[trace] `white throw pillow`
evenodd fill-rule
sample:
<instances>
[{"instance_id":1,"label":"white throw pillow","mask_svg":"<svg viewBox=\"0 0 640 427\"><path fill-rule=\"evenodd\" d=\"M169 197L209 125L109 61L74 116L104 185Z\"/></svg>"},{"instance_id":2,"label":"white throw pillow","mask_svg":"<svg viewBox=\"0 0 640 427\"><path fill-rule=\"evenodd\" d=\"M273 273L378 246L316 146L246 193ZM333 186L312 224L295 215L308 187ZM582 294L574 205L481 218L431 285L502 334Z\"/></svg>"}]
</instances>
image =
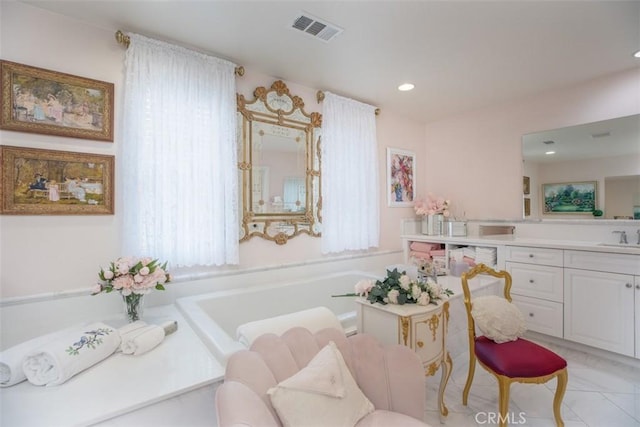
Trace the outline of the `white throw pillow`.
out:
<instances>
[{"instance_id":1,"label":"white throw pillow","mask_svg":"<svg viewBox=\"0 0 640 427\"><path fill-rule=\"evenodd\" d=\"M514 341L526 331L526 327L524 318L518 307L501 297L492 295L474 298L472 301L472 315L479 330L488 338L498 343Z\"/></svg>"},{"instance_id":2,"label":"white throw pillow","mask_svg":"<svg viewBox=\"0 0 640 427\"><path fill-rule=\"evenodd\" d=\"M320 350L307 366L291 377L283 381L268 391L272 404L285 427L318 426L353 426L363 417L374 410L374 406L361 391L352 376L340 352L334 342L330 342L327 346Z\"/></svg>"}]
</instances>

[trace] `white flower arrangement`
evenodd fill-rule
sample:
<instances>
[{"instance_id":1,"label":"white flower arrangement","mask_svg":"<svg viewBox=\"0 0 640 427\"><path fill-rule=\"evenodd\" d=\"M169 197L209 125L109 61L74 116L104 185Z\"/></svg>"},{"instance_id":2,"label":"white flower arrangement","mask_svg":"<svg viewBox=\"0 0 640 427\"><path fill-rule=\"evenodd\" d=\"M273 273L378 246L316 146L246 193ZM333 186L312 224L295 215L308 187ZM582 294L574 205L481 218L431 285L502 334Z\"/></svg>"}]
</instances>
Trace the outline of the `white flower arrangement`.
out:
<instances>
[{"instance_id":1,"label":"white flower arrangement","mask_svg":"<svg viewBox=\"0 0 640 427\"><path fill-rule=\"evenodd\" d=\"M397 268L392 271L387 269L387 276L383 281L362 280L355 284L355 293L335 296L358 296L365 297L370 303L391 304L416 304L425 306L429 304L437 304L439 300L445 299L452 295L452 291L443 287L430 277L424 280L413 280L404 272L399 272Z\"/></svg>"}]
</instances>

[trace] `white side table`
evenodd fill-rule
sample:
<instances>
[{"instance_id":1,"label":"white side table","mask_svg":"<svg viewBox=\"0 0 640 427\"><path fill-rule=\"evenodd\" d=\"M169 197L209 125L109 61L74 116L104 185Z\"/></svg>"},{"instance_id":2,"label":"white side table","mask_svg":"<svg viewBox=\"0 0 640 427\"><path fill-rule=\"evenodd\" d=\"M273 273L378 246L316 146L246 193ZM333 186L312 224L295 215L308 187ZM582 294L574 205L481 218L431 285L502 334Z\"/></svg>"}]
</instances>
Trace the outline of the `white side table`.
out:
<instances>
[{"instance_id":1,"label":"white side table","mask_svg":"<svg viewBox=\"0 0 640 427\"><path fill-rule=\"evenodd\" d=\"M425 375L432 376L442 367L441 378L438 396L438 405L442 416L448 416L448 411L444 402L444 394L446 386L452 371L452 361L446 347L446 340L449 317L449 300L440 300L437 305L431 304L424 306L413 304L398 305L392 304L383 305L378 303L373 304L361 297L357 299L358 332L374 335L383 344L399 344L407 346L416 352L422 362L425 369Z\"/></svg>"}]
</instances>

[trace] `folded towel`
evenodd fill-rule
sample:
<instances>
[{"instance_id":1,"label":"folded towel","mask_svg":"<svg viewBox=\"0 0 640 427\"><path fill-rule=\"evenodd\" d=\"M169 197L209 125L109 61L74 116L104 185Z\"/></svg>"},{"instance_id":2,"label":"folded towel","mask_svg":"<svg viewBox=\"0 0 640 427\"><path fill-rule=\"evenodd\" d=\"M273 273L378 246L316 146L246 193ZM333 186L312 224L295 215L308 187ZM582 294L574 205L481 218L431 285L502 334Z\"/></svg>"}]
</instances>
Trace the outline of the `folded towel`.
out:
<instances>
[{"instance_id":1,"label":"folded towel","mask_svg":"<svg viewBox=\"0 0 640 427\"><path fill-rule=\"evenodd\" d=\"M410 250L409 255L410 257L422 260L429 260L432 258L431 257L430 253L426 252Z\"/></svg>"},{"instance_id":2,"label":"folded towel","mask_svg":"<svg viewBox=\"0 0 640 427\"><path fill-rule=\"evenodd\" d=\"M26 356L34 350L49 342L54 340L69 329L62 331L58 331L37 337L9 348L0 353L0 387L5 387L14 385L27 379L23 370L23 362Z\"/></svg>"},{"instance_id":3,"label":"folded towel","mask_svg":"<svg viewBox=\"0 0 640 427\"><path fill-rule=\"evenodd\" d=\"M165 339L165 329L157 325L149 325L141 321L136 321L118 330L121 338L120 349L123 354L128 354L137 356L145 353L151 350L160 344Z\"/></svg>"},{"instance_id":4,"label":"folded towel","mask_svg":"<svg viewBox=\"0 0 640 427\"><path fill-rule=\"evenodd\" d=\"M438 250L431 250L430 253L432 257L439 256L444 256L446 251L444 250L446 249L440 249Z\"/></svg>"},{"instance_id":5,"label":"folded towel","mask_svg":"<svg viewBox=\"0 0 640 427\"><path fill-rule=\"evenodd\" d=\"M440 244L436 243L416 242L412 242L410 245L410 249L416 251L425 252L429 252L436 249L441 249L441 248Z\"/></svg>"},{"instance_id":6,"label":"folded towel","mask_svg":"<svg viewBox=\"0 0 640 427\"><path fill-rule=\"evenodd\" d=\"M101 361L114 353L120 344L120 336L115 329L103 323L91 323L84 327L71 330L52 341L34 350L25 357L23 364L24 374L33 385L60 385L77 374Z\"/></svg>"}]
</instances>

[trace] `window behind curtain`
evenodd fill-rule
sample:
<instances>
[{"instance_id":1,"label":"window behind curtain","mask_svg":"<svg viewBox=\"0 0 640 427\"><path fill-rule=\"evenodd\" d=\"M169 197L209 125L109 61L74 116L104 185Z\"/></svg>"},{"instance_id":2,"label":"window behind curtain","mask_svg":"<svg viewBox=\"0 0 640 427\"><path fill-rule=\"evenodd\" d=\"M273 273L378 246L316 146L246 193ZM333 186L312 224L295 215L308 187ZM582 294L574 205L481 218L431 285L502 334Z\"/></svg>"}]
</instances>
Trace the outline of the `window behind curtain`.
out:
<instances>
[{"instance_id":1,"label":"window behind curtain","mask_svg":"<svg viewBox=\"0 0 640 427\"><path fill-rule=\"evenodd\" d=\"M121 157L122 170L120 184L123 194L124 249L126 254L150 256L169 261L172 266L238 264L238 188L237 179L235 65L230 62L134 34L128 34L131 40L125 59L126 74Z\"/></svg>"},{"instance_id":2,"label":"window behind curtain","mask_svg":"<svg viewBox=\"0 0 640 427\"><path fill-rule=\"evenodd\" d=\"M378 150L376 136L375 107L329 93L326 93L323 104L322 175L323 218L322 231L322 253L339 252L349 250L362 250L379 246L379 191Z\"/></svg>"}]
</instances>

